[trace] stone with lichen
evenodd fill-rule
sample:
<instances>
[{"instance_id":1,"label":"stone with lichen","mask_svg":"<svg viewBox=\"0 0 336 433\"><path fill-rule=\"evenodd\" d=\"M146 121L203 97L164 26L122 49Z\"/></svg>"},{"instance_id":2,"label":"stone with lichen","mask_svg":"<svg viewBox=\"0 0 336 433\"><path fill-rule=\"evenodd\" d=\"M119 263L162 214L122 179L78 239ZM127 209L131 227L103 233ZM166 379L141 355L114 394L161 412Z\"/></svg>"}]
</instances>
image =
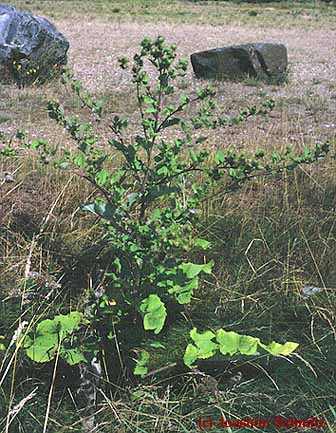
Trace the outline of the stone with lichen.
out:
<instances>
[{"instance_id":1,"label":"stone with lichen","mask_svg":"<svg viewBox=\"0 0 336 433\"><path fill-rule=\"evenodd\" d=\"M14 81L21 87L28 84L47 81L58 74L62 66L67 63L67 54L69 47L69 43L63 35L58 31L54 25L45 18L33 15L25 12L21 12L11 6L0 4L0 81Z\"/></svg>"}]
</instances>

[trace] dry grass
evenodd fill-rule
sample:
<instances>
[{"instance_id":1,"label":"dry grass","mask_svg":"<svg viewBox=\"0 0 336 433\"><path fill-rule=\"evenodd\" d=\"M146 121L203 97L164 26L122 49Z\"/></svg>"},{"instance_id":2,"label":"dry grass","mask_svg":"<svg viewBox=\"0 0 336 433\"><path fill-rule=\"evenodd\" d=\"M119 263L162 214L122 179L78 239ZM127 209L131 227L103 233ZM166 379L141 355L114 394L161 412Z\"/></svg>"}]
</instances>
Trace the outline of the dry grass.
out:
<instances>
[{"instance_id":1,"label":"dry grass","mask_svg":"<svg viewBox=\"0 0 336 433\"><path fill-rule=\"evenodd\" d=\"M335 370L333 364L335 336L335 296L336 276L334 261L336 249L335 198L336 182L334 161L328 161L313 168L300 168L295 174L253 181L238 194L221 196L207 204L204 231L214 244L211 254L216 262L216 279L207 281L193 307L186 315L192 314L197 323L228 327L265 338L300 341L300 351L313 369L298 360L270 373L270 377L262 373L251 378L247 374L235 389L227 387L218 395L198 393L193 374L183 384L178 376L176 380L182 388L176 389L154 377L152 382L138 389L142 394L121 391L120 398L104 398L99 410L100 431L124 433L139 431L150 433L196 431L198 417L221 413L238 418L244 414L268 417L282 411L293 416L326 416L328 404L334 405ZM105 99L109 112L131 116L131 133L136 131L136 107L129 74L119 69L116 59L121 55L132 56L144 36L165 35L169 42L177 43L180 56L188 57L192 52L229 44L259 41L284 43L288 48L290 67L288 84L277 86L249 80L243 83L214 82L220 109L229 114L270 97L276 100L276 108L270 117L253 119L242 125L212 133L206 145L212 148L234 146L247 152L262 148L284 149L289 143L300 149L305 145L336 138L336 32L335 9L326 6L278 5L236 5L229 3L162 2L158 1L111 2L30 1L12 3L50 17L71 43L69 62L78 77L91 92ZM0 234L0 298L7 297L1 303L0 334L12 334L17 326L25 271L39 272L42 283L36 283L39 308L66 309L76 302L65 295L63 305L50 305L44 298L45 278L67 272L74 278L73 291L76 295L89 285L92 261L79 264L87 241L93 238L92 220L78 218L78 207L91 193L81 182L48 168L40 168L34 163L15 160L10 164L0 160L0 170L17 171L14 184L2 185L1 194L5 225ZM86 116L80 105L56 82L45 86L19 90L12 86L0 86L0 131L12 134L17 128L28 129L30 137L42 137L65 146L71 145L68 136L48 119L45 106L48 98L59 97L68 111ZM33 371L19 358L12 405L23 403L13 427L24 433L42 432L50 373L37 368ZM61 383L56 391L49 421L50 432L81 431L78 410L71 395L73 371L61 371L57 380ZM196 81L189 67L187 78L180 84L181 93L190 93L207 82ZM174 329L166 336L168 349L186 343L182 329ZM323 288L319 296L306 300L302 299L302 289L307 283ZM8 382L0 406L0 430L5 427L8 405ZM27 400L36 385L40 387L37 397ZM335 417L326 431L335 432ZM103 140L108 138L108 132L100 129ZM251 10L257 10L257 16L249 16ZM170 357L172 350L167 350L164 356Z\"/></svg>"},{"instance_id":2,"label":"dry grass","mask_svg":"<svg viewBox=\"0 0 336 433\"><path fill-rule=\"evenodd\" d=\"M219 1L202 1L172 0L168 1L160 0L135 0L128 2L121 0L59 0L55 1L51 0L10 0L7 2L17 6L23 10L32 11L41 15L46 15L56 20L66 18L75 20L83 14L90 22L98 18L106 22L115 24L129 22L151 23L161 21L180 24L184 23L220 25L232 24L239 25L248 25L255 28L276 26L289 28L293 27L320 28L326 23L335 30L335 10L333 6L320 2L305 2L304 4L297 2L258 4L238 4L233 2Z\"/></svg>"}]
</instances>

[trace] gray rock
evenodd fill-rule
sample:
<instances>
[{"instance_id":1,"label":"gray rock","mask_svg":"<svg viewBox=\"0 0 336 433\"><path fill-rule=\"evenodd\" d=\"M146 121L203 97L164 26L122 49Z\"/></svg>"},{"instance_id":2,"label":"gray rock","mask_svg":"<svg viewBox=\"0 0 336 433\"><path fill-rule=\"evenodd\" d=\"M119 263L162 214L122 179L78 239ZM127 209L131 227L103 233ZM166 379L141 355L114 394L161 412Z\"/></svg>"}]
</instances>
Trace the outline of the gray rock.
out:
<instances>
[{"instance_id":1,"label":"gray rock","mask_svg":"<svg viewBox=\"0 0 336 433\"><path fill-rule=\"evenodd\" d=\"M56 27L45 18L34 16L28 13L17 11L14 7L0 4L0 81L4 81L8 79L16 81L20 86L38 81L43 82L55 76L62 66L66 64L67 60L67 52L69 48L69 43L61 33L57 31Z\"/></svg>"},{"instance_id":2,"label":"gray rock","mask_svg":"<svg viewBox=\"0 0 336 433\"><path fill-rule=\"evenodd\" d=\"M196 53L191 55L191 62L197 78L216 79L227 79L236 80L243 79L247 77L254 77L263 79L272 78L279 80L283 79L288 66L287 49L283 44L265 43L256 43L254 44L246 44L214 49Z\"/></svg>"}]
</instances>

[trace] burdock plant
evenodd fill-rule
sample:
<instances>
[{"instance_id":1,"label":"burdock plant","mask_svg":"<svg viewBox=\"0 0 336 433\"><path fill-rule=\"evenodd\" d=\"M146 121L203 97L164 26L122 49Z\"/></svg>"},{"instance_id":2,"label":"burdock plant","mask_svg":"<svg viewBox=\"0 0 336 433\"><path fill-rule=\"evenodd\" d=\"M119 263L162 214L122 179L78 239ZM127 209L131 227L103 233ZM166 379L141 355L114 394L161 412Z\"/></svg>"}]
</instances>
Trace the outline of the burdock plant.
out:
<instances>
[{"instance_id":1,"label":"burdock plant","mask_svg":"<svg viewBox=\"0 0 336 433\"><path fill-rule=\"evenodd\" d=\"M100 222L102 235L94 242L101 245L100 255L108 258L108 264L95 283L84 315L74 312L69 315L56 316L53 320L41 322L37 327L37 334L28 336L25 345L29 357L38 362L49 361L57 352L57 345L61 344L60 353L68 363L90 361L94 356L105 354L107 364L116 358L121 364L132 356L130 350L136 349L139 355L135 370L136 374L143 375L147 373L151 354L146 342L151 335L151 350L162 346L160 334L169 323L179 320L176 307L183 308L192 301L205 274L212 274L215 262L206 260L206 252L210 247L208 240L198 235L202 216L200 210L204 199L218 192L238 190L248 179L294 170L298 165L314 163L325 156L329 149L327 144L304 150L304 155L294 156L290 148L284 154L261 152L249 156L226 148L215 153L206 149L207 130L236 124L256 115L264 115L274 107L274 101L267 101L259 107L250 107L231 118L218 115L214 90L208 87L197 91L194 96L180 95L176 87L177 80L186 74L187 62L176 58L176 45L166 45L164 37L160 36L155 40L143 39L140 50L131 61L124 57L119 59L121 68L130 70L136 94L141 133L133 135L127 118L118 115L108 122L111 136L104 148L91 123L85 123L77 116L68 116L57 100L48 101L48 114L71 135L77 146L65 149L61 157L43 140L26 141L27 146L39 154L42 161L76 174L95 188L94 200L83 204L82 211L92 213ZM257 338L223 330L199 332L195 329L190 329L191 342L184 352L184 363L191 368L197 360L219 354L231 356L235 354L253 355L260 349L274 355L289 355L297 346L296 342L264 344ZM103 122L106 117L102 102L91 97L68 69L63 74L63 84L69 85L96 120ZM62 332L62 336L42 345L41 338L47 338L46 325L52 328L53 334ZM82 327L90 330L88 339L73 337ZM149 74L147 65L155 70ZM195 106L194 114L187 108ZM194 257L205 257L201 262Z\"/></svg>"}]
</instances>

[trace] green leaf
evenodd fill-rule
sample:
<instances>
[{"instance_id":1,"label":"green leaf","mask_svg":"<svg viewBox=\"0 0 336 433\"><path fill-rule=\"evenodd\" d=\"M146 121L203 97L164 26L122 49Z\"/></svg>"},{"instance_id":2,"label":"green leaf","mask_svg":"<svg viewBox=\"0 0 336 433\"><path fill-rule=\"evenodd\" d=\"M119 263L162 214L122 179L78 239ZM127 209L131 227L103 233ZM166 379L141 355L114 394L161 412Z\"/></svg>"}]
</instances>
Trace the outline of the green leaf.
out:
<instances>
[{"instance_id":1,"label":"green leaf","mask_svg":"<svg viewBox=\"0 0 336 433\"><path fill-rule=\"evenodd\" d=\"M169 170L167 166L163 166L157 170L157 174L160 176L162 175L167 176L165 175L169 174Z\"/></svg>"},{"instance_id":2,"label":"green leaf","mask_svg":"<svg viewBox=\"0 0 336 433\"><path fill-rule=\"evenodd\" d=\"M34 340L27 336L24 341L24 346L26 349L26 353L29 358L36 362L41 363L48 362L53 359L56 353L58 347L59 341L58 334L54 333L49 335L45 335L37 336Z\"/></svg>"},{"instance_id":3,"label":"green leaf","mask_svg":"<svg viewBox=\"0 0 336 433\"><path fill-rule=\"evenodd\" d=\"M79 326L81 323L83 318L83 314L77 311L73 311L75 312L72 312L67 315L61 315L55 316L54 320L53 320L57 325L59 324L60 325L60 329L67 334L71 334L72 333L79 328Z\"/></svg>"},{"instance_id":4,"label":"green leaf","mask_svg":"<svg viewBox=\"0 0 336 433\"><path fill-rule=\"evenodd\" d=\"M74 158L74 164L81 168L83 168L84 167L86 162L85 155L83 154L79 154L78 156Z\"/></svg>"},{"instance_id":5,"label":"green leaf","mask_svg":"<svg viewBox=\"0 0 336 433\"><path fill-rule=\"evenodd\" d=\"M192 294L193 294L193 290L198 288L198 277L196 277L191 280L185 285L181 286L182 285L174 284L169 290L168 288L168 293L173 294L175 295L176 299L179 303L180 304L186 304L190 303Z\"/></svg>"},{"instance_id":6,"label":"green leaf","mask_svg":"<svg viewBox=\"0 0 336 433\"><path fill-rule=\"evenodd\" d=\"M190 157L193 162L198 162L199 158L198 159L198 154L196 153L192 150L190 152Z\"/></svg>"},{"instance_id":7,"label":"green leaf","mask_svg":"<svg viewBox=\"0 0 336 433\"><path fill-rule=\"evenodd\" d=\"M128 147L123 144L120 142L114 139L110 139L112 140L109 140L109 144L114 147L119 151L123 153L125 155L127 155L129 151Z\"/></svg>"},{"instance_id":8,"label":"green leaf","mask_svg":"<svg viewBox=\"0 0 336 433\"><path fill-rule=\"evenodd\" d=\"M106 170L104 169L97 173L95 179L98 185L102 186L105 185L110 175L110 173Z\"/></svg>"},{"instance_id":9,"label":"green leaf","mask_svg":"<svg viewBox=\"0 0 336 433\"><path fill-rule=\"evenodd\" d=\"M34 337L26 336L23 346L26 350L27 356L34 361L39 363L48 362L53 359L58 349L59 345L61 345L60 352L61 356L68 362L70 363L79 359L78 348L70 348L68 349L62 346L63 341L75 331L78 329L82 321L83 317L82 313L78 312L72 312L67 315L59 315L54 317L54 319L47 319L39 323L36 329Z\"/></svg>"},{"instance_id":10,"label":"green leaf","mask_svg":"<svg viewBox=\"0 0 336 433\"><path fill-rule=\"evenodd\" d=\"M190 332L190 336L194 342L196 347L198 350L198 358L203 359L209 358L214 355L218 347L218 345L211 340L215 338L215 334L211 331L206 331L203 333L198 333L197 328L193 328Z\"/></svg>"},{"instance_id":11,"label":"green leaf","mask_svg":"<svg viewBox=\"0 0 336 433\"><path fill-rule=\"evenodd\" d=\"M145 113L149 114L154 113L158 112L157 111L157 109L153 108L149 108L145 110Z\"/></svg>"},{"instance_id":12,"label":"green leaf","mask_svg":"<svg viewBox=\"0 0 336 433\"><path fill-rule=\"evenodd\" d=\"M187 95L184 94L180 96L180 101L181 105L185 105L189 103L190 99Z\"/></svg>"},{"instance_id":13,"label":"green leaf","mask_svg":"<svg viewBox=\"0 0 336 433\"><path fill-rule=\"evenodd\" d=\"M220 352L224 355L233 355L239 352L244 355L255 355L257 352L257 348L260 343L260 339L255 337L244 335L242 335L232 331L228 332L222 329L218 329L216 333L216 339L219 344L219 348Z\"/></svg>"},{"instance_id":14,"label":"green leaf","mask_svg":"<svg viewBox=\"0 0 336 433\"><path fill-rule=\"evenodd\" d=\"M157 220L161 217L162 213L160 209L156 208L157 209L154 209L150 216L150 219L153 220Z\"/></svg>"},{"instance_id":15,"label":"green leaf","mask_svg":"<svg viewBox=\"0 0 336 433\"><path fill-rule=\"evenodd\" d=\"M79 348L73 348L71 349L64 349L60 352L60 356L70 365L74 365L78 364L82 362L87 362L87 361L83 353L80 352Z\"/></svg>"},{"instance_id":16,"label":"green leaf","mask_svg":"<svg viewBox=\"0 0 336 433\"><path fill-rule=\"evenodd\" d=\"M270 353L275 356L284 355L282 356L287 356L296 350L299 345L298 343L292 342L287 342L283 344L280 344L274 341L268 345L260 344L260 346Z\"/></svg>"},{"instance_id":17,"label":"green leaf","mask_svg":"<svg viewBox=\"0 0 336 433\"><path fill-rule=\"evenodd\" d=\"M47 144L47 142L43 140L39 139L35 139L30 142L30 148L35 151L39 150L40 147L45 148Z\"/></svg>"},{"instance_id":18,"label":"green leaf","mask_svg":"<svg viewBox=\"0 0 336 433\"><path fill-rule=\"evenodd\" d=\"M188 263L181 264L179 267L186 276L187 278L192 279L196 276L201 272L203 272L207 274L211 273L214 262L212 259L209 263L201 265L198 264Z\"/></svg>"},{"instance_id":19,"label":"green leaf","mask_svg":"<svg viewBox=\"0 0 336 433\"><path fill-rule=\"evenodd\" d=\"M130 396L131 400L132 401L136 401L140 399L144 399L149 394L142 390L137 390L133 392L132 392Z\"/></svg>"},{"instance_id":20,"label":"green leaf","mask_svg":"<svg viewBox=\"0 0 336 433\"><path fill-rule=\"evenodd\" d=\"M197 328L193 328L190 332L190 336L194 342L198 343L196 342L207 340L212 340L215 336L215 334L211 331L210 330L206 331L203 333L199 333L197 332Z\"/></svg>"},{"instance_id":21,"label":"green leaf","mask_svg":"<svg viewBox=\"0 0 336 433\"><path fill-rule=\"evenodd\" d=\"M152 105L156 103L156 100L153 98L149 96L144 96L143 98L143 102L146 104L152 104Z\"/></svg>"},{"instance_id":22,"label":"green leaf","mask_svg":"<svg viewBox=\"0 0 336 433\"><path fill-rule=\"evenodd\" d=\"M161 125L161 129L164 129L169 127L174 126L180 123L182 121L178 118L172 118L165 120Z\"/></svg>"},{"instance_id":23,"label":"green leaf","mask_svg":"<svg viewBox=\"0 0 336 433\"><path fill-rule=\"evenodd\" d=\"M242 335L240 336L239 347L239 352L244 355L254 355L257 353L257 349L258 345L260 342L259 338L257 338L250 336Z\"/></svg>"},{"instance_id":24,"label":"green leaf","mask_svg":"<svg viewBox=\"0 0 336 433\"><path fill-rule=\"evenodd\" d=\"M191 127L184 122L182 121L180 121L180 125L182 130L185 134L189 134L189 133L191 129Z\"/></svg>"},{"instance_id":25,"label":"green leaf","mask_svg":"<svg viewBox=\"0 0 336 433\"><path fill-rule=\"evenodd\" d=\"M216 333L216 339L219 344L219 349L222 354L225 355L229 354L231 356L237 353L239 349L240 337L240 335L234 332L227 332L223 329L219 329Z\"/></svg>"},{"instance_id":26,"label":"green leaf","mask_svg":"<svg viewBox=\"0 0 336 433\"><path fill-rule=\"evenodd\" d=\"M158 198L166 195L166 196L170 195L170 194L178 191L178 188L174 186L162 185L153 185L148 188L148 196L152 199Z\"/></svg>"},{"instance_id":27,"label":"green leaf","mask_svg":"<svg viewBox=\"0 0 336 433\"><path fill-rule=\"evenodd\" d=\"M283 344L276 343L275 341L268 345L261 343L260 339L252 336L242 335L232 331L226 331L222 329L218 329L215 335L211 331L207 331L202 334L198 333L196 327L190 332L190 336L195 344L189 344L186 349L184 356L184 362L189 367L198 359L203 359L214 355L218 349L224 355L228 355L232 356L238 353L245 355L252 356L258 354L257 350L259 345L271 354L275 356L281 355L286 356L292 353L299 346L298 343L291 342L287 342ZM216 337L217 344L211 340Z\"/></svg>"},{"instance_id":28,"label":"green leaf","mask_svg":"<svg viewBox=\"0 0 336 433\"><path fill-rule=\"evenodd\" d=\"M211 247L211 243L205 239L197 238L194 242L194 246L198 248L200 248L204 250L209 249Z\"/></svg>"},{"instance_id":29,"label":"green leaf","mask_svg":"<svg viewBox=\"0 0 336 433\"><path fill-rule=\"evenodd\" d=\"M100 201L100 202L89 203L82 206L82 210L87 211L88 211L107 220L112 220L114 217L116 208L108 203Z\"/></svg>"},{"instance_id":30,"label":"green leaf","mask_svg":"<svg viewBox=\"0 0 336 433\"><path fill-rule=\"evenodd\" d=\"M50 319L46 319L39 323L36 329L37 336L38 335L57 334L59 333L59 329L57 327L57 322L53 320Z\"/></svg>"},{"instance_id":31,"label":"green leaf","mask_svg":"<svg viewBox=\"0 0 336 433\"><path fill-rule=\"evenodd\" d=\"M148 368L147 365L150 359L150 356L148 352L144 350L140 352L140 358L137 360L135 369L134 370L134 374L137 375L143 376L144 375L148 372Z\"/></svg>"},{"instance_id":32,"label":"green leaf","mask_svg":"<svg viewBox=\"0 0 336 433\"><path fill-rule=\"evenodd\" d=\"M198 359L198 349L192 344L188 344L188 345L185 351L183 358L184 363L187 367L191 368L192 364Z\"/></svg>"},{"instance_id":33,"label":"green leaf","mask_svg":"<svg viewBox=\"0 0 336 433\"><path fill-rule=\"evenodd\" d=\"M165 305L161 300L159 296L154 294L150 294L147 298L143 300L140 306L140 310L144 315L144 330L154 330L154 333L157 334L161 331L164 325L165 321L167 315Z\"/></svg>"},{"instance_id":34,"label":"green leaf","mask_svg":"<svg viewBox=\"0 0 336 433\"><path fill-rule=\"evenodd\" d=\"M6 346L2 343L0 343L0 351L2 351L6 350ZM1 335L0 336L0 341L5 339L5 337Z\"/></svg>"},{"instance_id":35,"label":"green leaf","mask_svg":"<svg viewBox=\"0 0 336 433\"><path fill-rule=\"evenodd\" d=\"M201 144L205 142L208 138L207 136L199 136L201 137L197 137L196 142L197 144Z\"/></svg>"},{"instance_id":36,"label":"green leaf","mask_svg":"<svg viewBox=\"0 0 336 433\"><path fill-rule=\"evenodd\" d=\"M215 162L218 163L223 163L225 160L225 155L223 151L218 151L216 155L215 156Z\"/></svg>"},{"instance_id":37,"label":"green leaf","mask_svg":"<svg viewBox=\"0 0 336 433\"><path fill-rule=\"evenodd\" d=\"M150 345L151 347L156 348L160 348L165 349L166 347L166 346L159 342L151 342Z\"/></svg>"}]
</instances>

